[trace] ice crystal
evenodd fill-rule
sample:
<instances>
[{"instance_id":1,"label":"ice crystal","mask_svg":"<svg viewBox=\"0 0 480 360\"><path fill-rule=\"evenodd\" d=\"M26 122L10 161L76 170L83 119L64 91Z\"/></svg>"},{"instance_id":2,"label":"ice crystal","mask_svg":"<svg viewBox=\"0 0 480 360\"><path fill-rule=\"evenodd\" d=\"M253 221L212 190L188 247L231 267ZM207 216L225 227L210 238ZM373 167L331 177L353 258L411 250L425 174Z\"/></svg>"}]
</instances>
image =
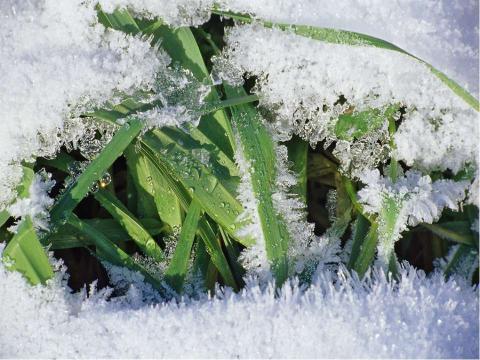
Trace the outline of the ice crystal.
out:
<instances>
[{"instance_id":1,"label":"ice crystal","mask_svg":"<svg viewBox=\"0 0 480 360\"><path fill-rule=\"evenodd\" d=\"M8 271L0 263L0 357L103 357L124 357L155 358L190 357L253 358L276 357L341 358L347 357L418 358L478 358L478 291L457 277L446 281L439 273L426 278L425 273L409 268L400 270L398 283L391 283L380 273L360 281L341 271L338 275L326 273L316 278L313 285L307 289L300 287L294 282L288 282L280 291L271 285L263 290L254 282L248 282L246 288L238 294L222 289L213 299L203 296L196 300L186 298L180 301L158 303L147 286L132 275L119 273L111 278L132 279L127 291L114 298L111 289L97 290L94 283L89 289L72 295L62 279L61 271L47 286L30 286L20 274Z\"/></svg>"},{"instance_id":2,"label":"ice crystal","mask_svg":"<svg viewBox=\"0 0 480 360\"><path fill-rule=\"evenodd\" d=\"M234 83L244 74L257 76L257 82L254 89L261 97L261 104L275 113L271 126L278 140L287 140L294 132L313 144L326 139L326 145L341 139L335 131L339 116L352 111L357 114L370 109L379 109L396 104L403 106L408 110L395 137L397 159L422 169L450 169L456 172L467 163L474 163L478 149L477 140L479 128L478 113L434 75L426 65L407 55L394 51L370 47L328 43L310 39L277 29L270 29L256 24L233 27L226 35L227 45L222 56L217 62L217 68L226 64L236 69ZM356 175L362 170L374 168L390 154L387 143L386 118L381 128L370 131L357 141L338 141L336 152L345 168L357 168Z\"/></svg>"},{"instance_id":3,"label":"ice crystal","mask_svg":"<svg viewBox=\"0 0 480 360\"><path fill-rule=\"evenodd\" d=\"M406 230L408 226L414 226L422 222L427 223L432 223L438 220L444 208L458 210L459 203L464 200L470 182L464 181L456 182L452 180L438 180L433 182L428 175L423 176L420 172L411 170L406 172L405 176L393 182L388 178L381 176L377 169L363 174L360 180L367 185L358 192L359 199L367 213L379 214L379 234L378 257L382 266L386 266L389 261L389 256L393 250L394 243L401 237L401 233Z\"/></svg>"},{"instance_id":4,"label":"ice crystal","mask_svg":"<svg viewBox=\"0 0 480 360\"><path fill-rule=\"evenodd\" d=\"M36 230L48 230L49 216L48 210L53 204L54 200L49 195L49 193L55 184L55 181L51 179L51 174L43 170L38 173L36 173L28 191L29 195L24 198L18 199L13 203L7 209L11 216L18 219L17 223L9 228L10 231L15 232L17 231L18 223L27 216L30 217Z\"/></svg>"}]
</instances>

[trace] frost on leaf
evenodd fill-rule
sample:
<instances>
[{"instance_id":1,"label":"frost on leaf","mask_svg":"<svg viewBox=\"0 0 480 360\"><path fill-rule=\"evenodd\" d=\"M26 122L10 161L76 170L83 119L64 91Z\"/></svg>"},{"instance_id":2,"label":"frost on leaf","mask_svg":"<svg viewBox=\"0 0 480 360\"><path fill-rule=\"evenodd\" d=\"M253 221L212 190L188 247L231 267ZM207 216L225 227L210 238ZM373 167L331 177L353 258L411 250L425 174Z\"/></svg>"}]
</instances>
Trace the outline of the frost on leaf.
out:
<instances>
[{"instance_id":1,"label":"frost on leaf","mask_svg":"<svg viewBox=\"0 0 480 360\"><path fill-rule=\"evenodd\" d=\"M55 181L51 179L51 174L46 172L44 170L34 175L34 178L28 190L29 197L18 199L13 203L7 209L11 216L18 219L17 223L9 228L9 231L16 233L20 220L28 216L32 219L33 225L36 230L48 231L49 217L49 208L53 205L54 201L49 195L49 193L55 184Z\"/></svg>"},{"instance_id":2,"label":"frost on leaf","mask_svg":"<svg viewBox=\"0 0 480 360\"><path fill-rule=\"evenodd\" d=\"M396 105L406 109L405 119L400 125L395 138L395 157L421 170L450 169L456 173L469 162L475 162L478 145L478 113L434 75L427 65L408 55L395 51L372 47L330 43L311 39L276 29L268 29L258 24L234 27L227 34L223 55L216 60L217 73L226 76L226 80L236 83L243 74L257 77L256 87L252 90L261 96L260 104L274 114L270 123L272 132L278 140L287 140L295 133L314 145L321 141L327 146L336 141L336 153L343 167L357 177L362 170L373 169L390 155L385 115L378 123L374 111L382 111ZM353 127L350 132L340 133L342 117L352 113L357 116L363 113L369 114L366 125L372 128L364 133ZM361 125L361 118L355 121ZM236 69L233 73L229 67Z\"/></svg>"},{"instance_id":3,"label":"frost on leaf","mask_svg":"<svg viewBox=\"0 0 480 360\"><path fill-rule=\"evenodd\" d=\"M383 268L388 265L396 241L400 239L402 232L406 230L408 226L415 226L421 223L431 223L438 221L444 208L458 210L459 203L464 200L469 183L465 181L457 182L450 180L439 180L432 182L431 177L412 170L406 172L405 176L393 182L388 178L381 176L378 169L362 174L361 180L366 186L358 192L359 199L367 213L378 214L379 227L378 231L379 237L378 258Z\"/></svg>"},{"instance_id":4,"label":"frost on leaf","mask_svg":"<svg viewBox=\"0 0 480 360\"><path fill-rule=\"evenodd\" d=\"M98 23L94 2L77 0L65 2L47 0L43 1L21 2L8 0L0 5L0 72L2 79L0 83L0 97L3 103L0 112L2 127L0 134L0 210L12 201L15 195L14 189L19 180L20 161L32 161L37 156L53 156L63 144L76 141L87 133L83 121L78 120L79 115L102 105L108 101L115 102L123 96L152 89L156 73L161 67L162 62L157 53L147 41L115 31L107 30Z\"/></svg>"}]
</instances>

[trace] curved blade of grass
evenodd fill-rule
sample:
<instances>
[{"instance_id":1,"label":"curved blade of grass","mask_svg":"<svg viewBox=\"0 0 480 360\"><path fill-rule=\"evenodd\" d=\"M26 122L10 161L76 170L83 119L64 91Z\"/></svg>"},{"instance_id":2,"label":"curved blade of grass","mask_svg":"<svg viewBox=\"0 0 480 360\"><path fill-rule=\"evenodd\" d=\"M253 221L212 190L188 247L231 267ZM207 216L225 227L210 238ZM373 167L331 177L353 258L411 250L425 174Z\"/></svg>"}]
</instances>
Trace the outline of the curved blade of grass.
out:
<instances>
[{"instance_id":1,"label":"curved blade of grass","mask_svg":"<svg viewBox=\"0 0 480 360\"><path fill-rule=\"evenodd\" d=\"M146 255L157 261L161 261L165 258L163 252L159 246L143 226L127 208L110 192L101 189L94 194L95 199L102 205L123 228L126 232L143 252Z\"/></svg>"},{"instance_id":2,"label":"curved blade of grass","mask_svg":"<svg viewBox=\"0 0 480 360\"><path fill-rule=\"evenodd\" d=\"M312 26L274 23L269 21L261 21L265 27L275 27L284 30L291 31L298 35L314 39L337 44L342 44L358 46L371 46L400 52L412 57L425 64L430 70L437 77L458 96L461 98L474 109L479 112L480 108L479 101L454 81L428 63L396 46L386 41L367 35L354 32L336 29L314 27ZM214 9L212 12L219 15L232 18L246 23L250 23L254 20L248 15L237 14Z\"/></svg>"},{"instance_id":3,"label":"curved blade of grass","mask_svg":"<svg viewBox=\"0 0 480 360\"><path fill-rule=\"evenodd\" d=\"M207 250L215 266L223 277L225 284L235 289L239 289L235 281L227 260L224 255L220 244L208 221L202 217L199 222L199 233L205 244ZM170 188L177 196L183 209L186 211L192 200L192 194L188 191L186 189L179 179L176 178L170 167L162 158L158 156L161 153L156 152L145 143L141 141L141 151L158 170L168 184Z\"/></svg>"},{"instance_id":4,"label":"curved blade of grass","mask_svg":"<svg viewBox=\"0 0 480 360\"><path fill-rule=\"evenodd\" d=\"M83 172L60 196L50 211L50 216L52 231L56 231L59 226L65 223L74 209L83 198L88 194L93 183L98 180L113 163L123 152L126 148L139 134L142 128L142 123L137 120L132 120L119 129L112 139L92 162L87 166Z\"/></svg>"},{"instance_id":5,"label":"curved blade of grass","mask_svg":"<svg viewBox=\"0 0 480 360\"><path fill-rule=\"evenodd\" d=\"M89 245L93 245L93 241L83 233L82 233L66 224L56 233L51 235L49 238L51 245L50 249L54 250L81 247ZM116 244L125 241L131 240L130 236L116 220L110 219L85 219L84 222L101 232L108 235L109 240ZM165 232L167 230L158 219L139 219L140 222L151 236L155 236Z\"/></svg>"},{"instance_id":6,"label":"curved blade of grass","mask_svg":"<svg viewBox=\"0 0 480 360\"><path fill-rule=\"evenodd\" d=\"M422 226L428 229L433 233L444 239L458 243L473 246L477 244L475 237L470 228L471 226L468 221L455 221L453 222L447 222L440 224L422 224Z\"/></svg>"},{"instance_id":7,"label":"curved blade of grass","mask_svg":"<svg viewBox=\"0 0 480 360\"><path fill-rule=\"evenodd\" d=\"M111 14L103 12L100 8L100 6L97 6L97 12L98 18L100 23L107 27L122 31L126 33L135 35L141 31L135 20L131 15L126 9L117 9Z\"/></svg>"},{"instance_id":8,"label":"curved blade of grass","mask_svg":"<svg viewBox=\"0 0 480 360\"><path fill-rule=\"evenodd\" d=\"M67 223L78 230L82 232L92 240L97 249L97 254L106 261L118 266L124 266L143 275L146 281L150 283L153 287L160 291L162 290L161 282L148 272L144 267L137 263L126 253L111 241L101 232L85 222L79 219L75 214L71 214Z\"/></svg>"},{"instance_id":9,"label":"curved blade of grass","mask_svg":"<svg viewBox=\"0 0 480 360\"><path fill-rule=\"evenodd\" d=\"M288 274L286 254L290 240L290 235L285 220L278 213L274 206L273 196L277 189L276 181L277 171L276 166L277 160L273 140L260 118L255 108L245 105L231 107L231 118L239 143L237 151L242 151L242 156L250 165L249 174L253 195L257 200L257 209L263 238L264 238L267 257L271 265L278 287L286 280ZM235 89L225 84L225 91L228 97L233 97L245 94L243 89Z\"/></svg>"},{"instance_id":10,"label":"curved blade of grass","mask_svg":"<svg viewBox=\"0 0 480 360\"><path fill-rule=\"evenodd\" d=\"M46 254L35 232L31 219L27 216L21 223L17 232L5 248L2 255L3 260L7 269L18 271L24 275L31 284L35 285L40 283L44 283L49 279L53 277L53 271Z\"/></svg>"},{"instance_id":11,"label":"curved blade of grass","mask_svg":"<svg viewBox=\"0 0 480 360\"><path fill-rule=\"evenodd\" d=\"M168 284L178 292L181 292L184 280L188 270L188 265L193 244L199 221L201 214L201 208L197 202L193 200L187 211L185 220L182 226L179 239L176 246L175 251L168 267L165 273L165 279Z\"/></svg>"}]
</instances>

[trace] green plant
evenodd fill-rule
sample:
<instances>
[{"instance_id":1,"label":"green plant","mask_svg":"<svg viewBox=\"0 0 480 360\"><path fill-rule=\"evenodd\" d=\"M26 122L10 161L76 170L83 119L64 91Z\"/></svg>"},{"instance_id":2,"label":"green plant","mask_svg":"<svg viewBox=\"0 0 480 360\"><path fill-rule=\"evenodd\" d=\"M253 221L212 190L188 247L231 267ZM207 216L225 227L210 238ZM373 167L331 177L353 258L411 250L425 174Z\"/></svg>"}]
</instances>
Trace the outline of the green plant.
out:
<instances>
[{"instance_id":1,"label":"green plant","mask_svg":"<svg viewBox=\"0 0 480 360\"><path fill-rule=\"evenodd\" d=\"M128 33L151 37L151 42L167 53L175 65L193 76L196 81L212 88L200 109L193 109L201 118L199 126L148 128L142 120L142 112L162 104L144 103L130 97L110 109L101 109L85 114L86 121L105 122L116 129L115 134L105 147L75 176L58 196L50 210L50 232L37 234L30 219L23 220L15 236L10 239L3 253L11 268L20 271L34 284L45 281L54 275L42 245L55 249L87 248L98 259L139 272L160 292L169 286L181 294L187 276L201 274L205 288L211 289L217 281L239 290L244 273L240 253L246 248L258 247L265 253L267 266L279 286L293 273L289 255L297 239L290 228L288 216L277 209L277 178L283 170L278 159L279 144L273 139L258 107L252 105L259 97L247 94L245 88L211 84L209 65L211 55L218 53L218 46L205 28L170 28L161 21L136 19L125 9L108 15L98 8L99 19L106 26ZM290 191L299 201L313 203L307 194L307 183L319 185L319 191L336 190L335 219L329 231L345 241L349 234L349 225L353 224L352 249L346 265L362 277L373 262L378 241L385 241L391 247L386 256L390 271L395 274L397 256L408 257L400 250L393 250L402 203L393 198L385 197L383 210L376 215L368 213L358 199L359 184L346 177L331 151L309 149L308 142L295 138L286 144L297 182ZM470 206L464 214L447 214L440 223L422 225L431 232L432 244L441 244L437 256L445 255L445 240L461 244L445 271L448 276L461 257L471 257L471 251L478 252L478 242L470 228L477 210ZM340 115L334 130L337 139L351 141L378 130L387 119L391 141L395 132L395 116L402 108L394 104L381 109L371 109L358 113L346 112ZM275 27L317 40L379 47L395 51L404 51L391 44L365 35L334 30L264 22L265 27ZM84 160L79 154L64 150L53 159L37 159L35 169L45 166L60 178L69 172L76 162ZM432 66L431 71L478 112L478 101ZM81 218L78 210L86 198L92 198L107 212L93 211L90 218ZM26 166L19 197L27 197L34 170ZM395 184L402 166L392 157L389 164L388 176ZM329 221L325 205L313 217L319 227L328 227ZM162 266L163 272L160 276L133 255L137 251L146 259ZM241 185L248 187L250 212L239 199ZM213 10L217 14L250 23L249 17ZM4 211L0 215L0 224L6 227L9 215ZM115 181L123 175L126 185L116 186ZM419 231L416 226L404 238L409 239ZM102 180L107 173L114 183ZM250 226L255 230L248 232L240 231ZM222 30L217 23L218 35Z\"/></svg>"}]
</instances>

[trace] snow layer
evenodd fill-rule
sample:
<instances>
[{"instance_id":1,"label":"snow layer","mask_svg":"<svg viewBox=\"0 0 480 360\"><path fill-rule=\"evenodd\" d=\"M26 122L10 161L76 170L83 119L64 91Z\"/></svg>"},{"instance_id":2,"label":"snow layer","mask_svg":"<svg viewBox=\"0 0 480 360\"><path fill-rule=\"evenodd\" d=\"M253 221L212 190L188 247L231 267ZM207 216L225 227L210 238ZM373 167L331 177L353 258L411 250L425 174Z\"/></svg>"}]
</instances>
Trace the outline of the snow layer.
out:
<instances>
[{"instance_id":1,"label":"snow layer","mask_svg":"<svg viewBox=\"0 0 480 360\"><path fill-rule=\"evenodd\" d=\"M242 0L225 0L223 6L232 10L250 13L260 18L277 22L299 24L353 31L366 34L386 40L423 59L471 90L478 99L479 70L478 55L478 36L479 6L477 0L402 0L396 1L374 0L363 1L349 0L328 1L316 0L264 0L260 1Z\"/></svg>"},{"instance_id":2,"label":"snow layer","mask_svg":"<svg viewBox=\"0 0 480 360\"><path fill-rule=\"evenodd\" d=\"M411 268L402 271L400 284L394 286L381 275L363 283L341 275L334 287L329 276L318 278L316 284L307 290L300 290L293 282L285 286L276 298L271 287L263 291L252 282L239 295L227 291L213 299L185 300L179 304L172 302L154 304L142 301L146 291L141 284L131 285L125 296L105 301L111 291L106 290L85 292L72 295L60 280L60 275L46 287L28 285L18 273L6 271L2 264L0 273L0 357L57 357L80 358L126 357L251 358L269 357L280 358L317 357L446 358L479 358L478 291L460 280L445 281L439 274L429 278Z\"/></svg>"},{"instance_id":3,"label":"snow layer","mask_svg":"<svg viewBox=\"0 0 480 360\"><path fill-rule=\"evenodd\" d=\"M218 75L234 83L239 83L243 73L258 76L256 91L261 97L261 104L274 110L276 117L271 127L281 141L287 139L295 132L315 145L320 140L336 141L335 126L339 115L348 111L359 112L374 108L379 109L396 104L407 107L407 114L395 137L397 158L422 169L450 169L456 172L467 163L475 163L478 151L479 114L434 75L426 65L407 55L394 51L370 47L326 43L296 35L276 29L269 29L255 24L234 27L226 36L227 46L222 57L216 60ZM354 160L357 166L372 163L372 159L380 158L384 151L382 147L360 152L363 157L355 158L353 145L344 149L337 148L337 156L345 166ZM372 136L370 143L377 144L378 136L383 131L374 131L357 142L367 144ZM343 95L345 103L338 101ZM236 72L232 71L231 66L238 68Z\"/></svg>"},{"instance_id":4,"label":"snow layer","mask_svg":"<svg viewBox=\"0 0 480 360\"><path fill-rule=\"evenodd\" d=\"M48 156L54 154L62 143L80 138L84 133L84 125L69 119L74 118L86 110L102 104L120 94L151 89L155 80L155 74L162 63L157 53L146 41L114 31L107 31L97 21L93 1L59 1L47 0L24 1L5 0L0 2L0 96L2 103L0 110L0 120L2 128L0 132L0 210L13 199L15 186L21 179L20 161L31 160L37 156Z\"/></svg>"},{"instance_id":5,"label":"snow layer","mask_svg":"<svg viewBox=\"0 0 480 360\"><path fill-rule=\"evenodd\" d=\"M211 10L215 1L213 0L174 0L176 1L166 0L161 1L155 0L99 0L98 2L106 12L112 12L117 8L127 8L132 11L135 15L148 18L159 17L168 24L175 26L184 26L199 25L209 20Z\"/></svg>"}]
</instances>

